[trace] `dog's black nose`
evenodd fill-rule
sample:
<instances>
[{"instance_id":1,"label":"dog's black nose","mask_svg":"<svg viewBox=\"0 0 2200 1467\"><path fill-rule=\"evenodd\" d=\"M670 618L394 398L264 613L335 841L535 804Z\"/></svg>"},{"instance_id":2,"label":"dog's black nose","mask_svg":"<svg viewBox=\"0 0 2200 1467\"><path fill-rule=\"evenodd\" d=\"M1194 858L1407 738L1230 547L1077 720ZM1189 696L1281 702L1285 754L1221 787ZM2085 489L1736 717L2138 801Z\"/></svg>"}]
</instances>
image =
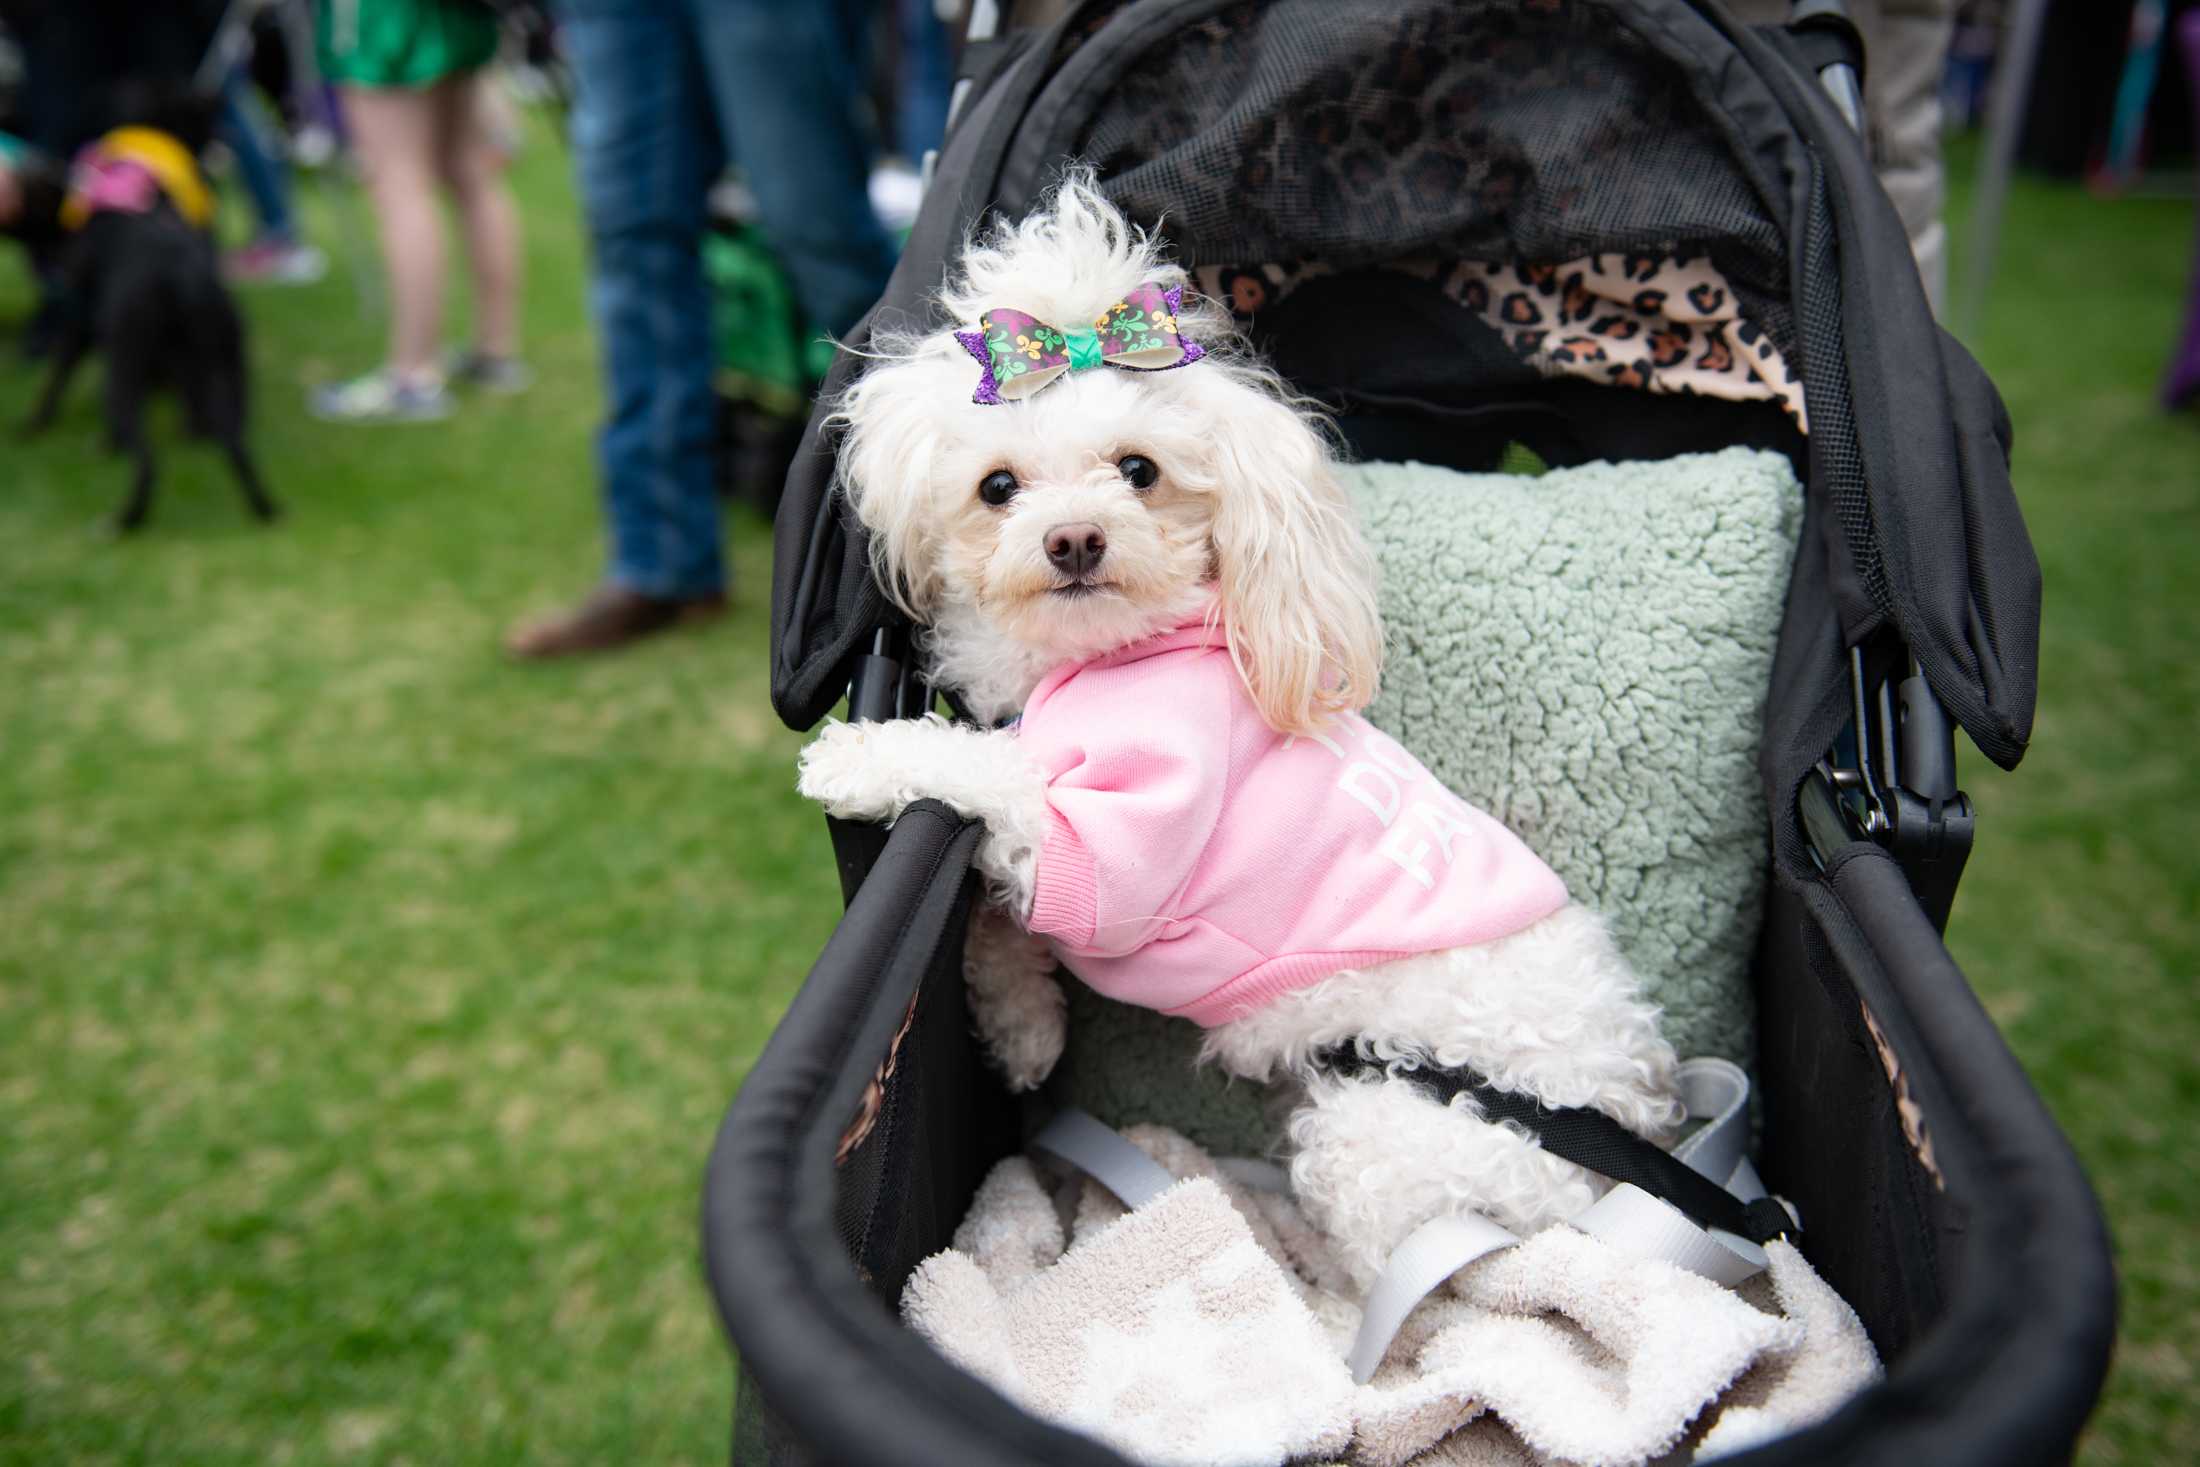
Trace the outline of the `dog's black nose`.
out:
<instances>
[{"instance_id":1,"label":"dog's black nose","mask_svg":"<svg viewBox=\"0 0 2200 1467\"><path fill-rule=\"evenodd\" d=\"M1106 537L1099 526L1088 521L1055 526L1046 534L1045 547L1050 562L1059 570L1073 577L1085 576L1100 564L1106 549Z\"/></svg>"}]
</instances>

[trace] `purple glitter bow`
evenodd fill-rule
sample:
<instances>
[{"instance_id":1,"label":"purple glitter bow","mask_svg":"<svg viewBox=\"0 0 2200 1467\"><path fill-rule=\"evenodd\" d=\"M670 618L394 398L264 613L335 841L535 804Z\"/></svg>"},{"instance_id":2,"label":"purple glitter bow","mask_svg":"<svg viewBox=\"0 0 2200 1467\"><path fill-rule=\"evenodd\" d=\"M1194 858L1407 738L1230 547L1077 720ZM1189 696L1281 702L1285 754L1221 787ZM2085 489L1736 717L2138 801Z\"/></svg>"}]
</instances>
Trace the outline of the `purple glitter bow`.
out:
<instances>
[{"instance_id":1,"label":"purple glitter bow","mask_svg":"<svg viewBox=\"0 0 2200 1467\"><path fill-rule=\"evenodd\" d=\"M1165 370L1197 361L1206 354L1201 346L1179 334L1177 320L1183 286L1163 287L1151 281L1138 285L1087 327L1058 328L1018 310L1002 308L986 311L975 329L953 334L984 370L972 400L984 406L1023 398L1068 373L1108 365L1137 370Z\"/></svg>"}]
</instances>

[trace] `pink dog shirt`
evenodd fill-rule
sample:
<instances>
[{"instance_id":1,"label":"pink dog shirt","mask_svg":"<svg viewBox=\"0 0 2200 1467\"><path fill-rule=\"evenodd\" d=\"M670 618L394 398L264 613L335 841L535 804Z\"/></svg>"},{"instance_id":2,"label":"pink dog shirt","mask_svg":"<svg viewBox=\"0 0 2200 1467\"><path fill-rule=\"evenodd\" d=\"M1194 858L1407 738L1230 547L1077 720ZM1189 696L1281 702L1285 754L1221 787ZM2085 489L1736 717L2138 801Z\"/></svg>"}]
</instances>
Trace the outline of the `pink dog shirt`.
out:
<instances>
[{"instance_id":1,"label":"pink dog shirt","mask_svg":"<svg viewBox=\"0 0 2200 1467\"><path fill-rule=\"evenodd\" d=\"M1318 736L1285 737L1266 725L1231 660L1223 630L1195 619L1173 631L1048 675L1026 704L1018 736L1048 777L1051 828L1039 854L1030 930L1049 936L1069 969L1103 995L1216 1026L1348 967L1498 939L1551 914L1568 900L1562 881L1501 823L1457 798L1401 746L1356 715L1339 719Z\"/></svg>"}]
</instances>

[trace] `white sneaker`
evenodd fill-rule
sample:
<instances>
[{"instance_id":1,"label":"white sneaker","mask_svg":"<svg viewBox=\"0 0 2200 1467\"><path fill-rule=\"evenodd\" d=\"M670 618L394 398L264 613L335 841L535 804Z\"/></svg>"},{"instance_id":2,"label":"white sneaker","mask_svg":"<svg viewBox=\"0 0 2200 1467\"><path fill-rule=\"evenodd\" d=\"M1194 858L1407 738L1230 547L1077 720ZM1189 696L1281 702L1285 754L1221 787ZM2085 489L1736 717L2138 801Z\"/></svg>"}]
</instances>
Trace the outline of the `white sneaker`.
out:
<instances>
[{"instance_id":1,"label":"white sneaker","mask_svg":"<svg viewBox=\"0 0 2200 1467\"><path fill-rule=\"evenodd\" d=\"M453 399L442 381L405 384L384 369L344 382L317 387L308 398L312 414L323 421L357 423L429 422L447 418L453 410Z\"/></svg>"}]
</instances>

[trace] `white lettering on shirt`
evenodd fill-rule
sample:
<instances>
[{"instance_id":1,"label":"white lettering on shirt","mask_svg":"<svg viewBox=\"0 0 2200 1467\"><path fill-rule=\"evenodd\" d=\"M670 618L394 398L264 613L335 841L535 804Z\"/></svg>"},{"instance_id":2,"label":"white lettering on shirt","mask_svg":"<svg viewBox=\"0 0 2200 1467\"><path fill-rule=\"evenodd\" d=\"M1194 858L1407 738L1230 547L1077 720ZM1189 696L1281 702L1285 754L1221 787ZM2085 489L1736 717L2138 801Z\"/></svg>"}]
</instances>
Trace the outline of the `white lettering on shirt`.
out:
<instances>
[{"instance_id":1,"label":"white lettering on shirt","mask_svg":"<svg viewBox=\"0 0 2200 1467\"><path fill-rule=\"evenodd\" d=\"M1389 827L1398 814L1402 796L1397 779L1376 764L1364 761L1356 761L1347 767L1337 786L1371 811L1385 828Z\"/></svg>"},{"instance_id":2,"label":"white lettering on shirt","mask_svg":"<svg viewBox=\"0 0 2200 1467\"><path fill-rule=\"evenodd\" d=\"M1345 766L1335 786L1371 813L1384 831L1375 851L1426 890L1437 885L1430 858L1438 854L1447 868L1455 863L1459 836L1473 837L1478 831L1456 797L1399 744L1361 720L1352 719L1343 726L1352 734L1352 747L1324 733L1294 735L1285 743L1287 749L1301 736L1318 743Z\"/></svg>"},{"instance_id":3,"label":"white lettering on shirt","mask_svg":"<svg viewBox=\"0 0 2200 1467\"><path fill-rule=\"evenodd\" d=\"M1414 839L1410 824L1400 824L1390 828L1378 846L1379 853L1389 859L1424 888L1433 888L1436 878L1423 864L1430 851L1429 841ZM1416 805L1417 810L1427 807Z\"/></svg>"},{"instance_id":4,"label":"white lettering on shirt","mask_svg":"<svg viewBox=\"0 0 2200 1467\"><path fill-rule=\"evenodd\" d=\"M1434 804L1416 801L1413 807L1414 816L1435 833L1447 866L1454 861L1453 842L1458 833L1472 834L1474 827L1446 804Z\"/></svg>"}]
</instances>

